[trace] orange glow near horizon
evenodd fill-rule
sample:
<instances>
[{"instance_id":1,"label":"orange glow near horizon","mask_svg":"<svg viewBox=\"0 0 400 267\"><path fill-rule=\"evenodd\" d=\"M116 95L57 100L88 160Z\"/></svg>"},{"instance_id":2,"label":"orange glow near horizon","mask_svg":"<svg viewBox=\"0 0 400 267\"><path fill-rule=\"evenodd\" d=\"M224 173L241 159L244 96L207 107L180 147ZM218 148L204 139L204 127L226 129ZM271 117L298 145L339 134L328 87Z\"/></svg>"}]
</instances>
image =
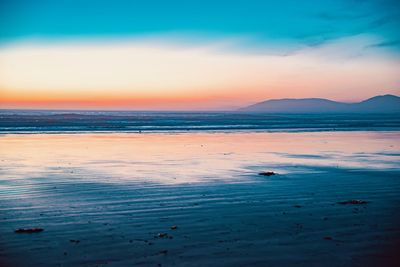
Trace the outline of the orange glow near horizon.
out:
<instances>
[{"instance_id":1,"label":"orange glow near horizon","mask_svg":"<svg viewBox=\"0 0 400 267\"><path fill-rule=\"evenodd\" d=\"M143 97L119 97L101 96L85 97L81 95L74 97L50 97L38 95L32 96L19 96L4 98L2 98L0 102L9 108L21 108L21 106L27 109L56 109L58 108L75 109L141 109L145 110L151 107L156 107L160 109L170 110L181 109L190 110L193 103L198 105L195 109L206 110L210 108L210 104L217 104L221 102L221 98L215 97L187 97L183 96L179 97L149 98Z\"/></svg>"},{"instance_id":2,"label":"orange glow near horizon","mask_svg":"<svg viewBox=\"0 0 400 267\"><path fill-rule=\"evenodd\" d=\"M256 54L228 50L223 42L199 46L181 46L166 45L161 42L135 41L128 41L116 43L83 42L69 43L26 43L0 48L0 108L36 108L91 109L188 110L220 110L236 108L271 98L289 98L320 97L343 101L357 101L376 95L389 93L398 94L400 82L400 62L398 58L384 54L370 52L361 57L352 57L352 53L356 53L370 40L366 37L344 39L318 48L307 48L292 54L284 56L266 53Z\"/></svg>"}]
</instances>

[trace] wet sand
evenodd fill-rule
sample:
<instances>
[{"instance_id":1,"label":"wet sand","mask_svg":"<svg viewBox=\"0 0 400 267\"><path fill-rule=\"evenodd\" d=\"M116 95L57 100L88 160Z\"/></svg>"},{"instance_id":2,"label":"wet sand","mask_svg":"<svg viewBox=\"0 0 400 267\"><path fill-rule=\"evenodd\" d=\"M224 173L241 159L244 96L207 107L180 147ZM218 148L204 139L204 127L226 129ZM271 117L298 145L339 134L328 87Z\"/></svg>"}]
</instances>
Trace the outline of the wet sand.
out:
<instances>
[{"instance_id":1,"label":"wet sand","mask_svg":"<svg viewBox=\"0 0 400 267\"><path fill-rule=\"evenodd\" d=\"M52 134L4 135L0 136L0 266L281 266L395 266L399 263L398 250L400 245L400 137L397 132L317 132L313 133L195 133L173 134ZM14 233L15 228L44 228L40 233ZM359 205L344 205L337 202L354 199L369 201ZM267 177L258 175L262 171L273 171L278 174Z\"/></svg>"}]
</instances>

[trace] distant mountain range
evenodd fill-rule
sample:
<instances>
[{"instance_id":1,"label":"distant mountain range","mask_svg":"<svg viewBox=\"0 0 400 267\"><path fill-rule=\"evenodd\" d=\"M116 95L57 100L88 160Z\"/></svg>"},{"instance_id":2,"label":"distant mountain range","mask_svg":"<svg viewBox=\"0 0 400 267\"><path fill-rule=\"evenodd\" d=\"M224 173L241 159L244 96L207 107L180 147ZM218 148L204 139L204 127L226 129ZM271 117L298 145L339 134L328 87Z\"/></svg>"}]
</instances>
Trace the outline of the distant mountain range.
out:
<instances>
[{"instance_id":1,"label":"distant mountain range","mask_svg":"<svg viewBox=\"0 0 400 267\"><path fill-rule=\"evenodd\" d=\"M291 99L277 99L269 100L258 103L240 109L237 111L244 112L275 113L395 113L400 112L400 97L387 94L389 95L376 96L360 102L354 103L347 103L332 101L327 99L317 98Z\"/></svg>"}]
</instances>

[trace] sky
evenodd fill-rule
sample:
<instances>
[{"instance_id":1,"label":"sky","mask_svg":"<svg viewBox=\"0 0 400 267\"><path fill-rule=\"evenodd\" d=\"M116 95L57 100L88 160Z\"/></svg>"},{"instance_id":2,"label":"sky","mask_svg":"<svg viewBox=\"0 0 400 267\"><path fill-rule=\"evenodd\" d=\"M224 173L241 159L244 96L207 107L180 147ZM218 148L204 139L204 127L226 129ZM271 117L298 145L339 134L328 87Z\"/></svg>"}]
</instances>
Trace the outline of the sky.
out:
<instances>
[{"instance_id":1,"label":"sky","mask_svg":"<svg viewBox=\"0 0 400 267\"><path fill-rule=\"evenodd\" d=\"M341 101L352 102L383 94L400 94L400 2L396 0L331 0L309 1L282 0L278 1L234 1L134 0L130 1L80 0L0 0L0 108L80 109L181 110L230 110L269 99L318 97Z\"/></svg>"}]
</instances>

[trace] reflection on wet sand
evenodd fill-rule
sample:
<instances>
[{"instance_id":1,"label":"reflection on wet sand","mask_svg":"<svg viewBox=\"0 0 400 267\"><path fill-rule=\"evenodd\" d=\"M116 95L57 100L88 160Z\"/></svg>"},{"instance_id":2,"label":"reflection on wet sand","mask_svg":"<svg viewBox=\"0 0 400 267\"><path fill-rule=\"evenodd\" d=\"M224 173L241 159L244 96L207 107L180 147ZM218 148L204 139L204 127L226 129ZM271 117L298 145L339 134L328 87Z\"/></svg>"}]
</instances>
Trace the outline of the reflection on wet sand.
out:
<instances>
[{"instance_id":1,"label":"reflection on wet sand","mask_svg":"<svg viewBox=\"0 0 400 267\"><path fill-rule=\"evenodd\" d=\"M1 149L0 154L2 160L0 164L3 174L9 179L22 179L52 175L66 175L72 178L96 181L121 182L125 181L144 182L156 182L170 184L217 181L240 181L245 178L242 174L251 174L258 165L261 169L267 167L286 173L289 166L300 165L310 165L361 168L387 168L398 167L396 162L400 157L399 139L396 132L320 132L318 133L203 133L169 134L125 134L121 133L107 134L64 134L50 135L46 134L24 135L5 135L0 138Z\"/></svg>"},{"instance_id":2,"label":"reflection on wet sand","mask_svg":"<svg viewBox=\"0 0 400 267\"><path fill-rule=\"evenodd\" d=\"M68 134L0 135L0 237L0 266L244 266L395 266L398 261L395 249L400 246L399 212L400 202L400 138L396 132L321 132L317 133L196 133L174 134ZM33 233L14 232L19 229L44 229ZM263 171L274 171L276 175L267 176L257 175Z\"/></svg>"}]
</instances>

